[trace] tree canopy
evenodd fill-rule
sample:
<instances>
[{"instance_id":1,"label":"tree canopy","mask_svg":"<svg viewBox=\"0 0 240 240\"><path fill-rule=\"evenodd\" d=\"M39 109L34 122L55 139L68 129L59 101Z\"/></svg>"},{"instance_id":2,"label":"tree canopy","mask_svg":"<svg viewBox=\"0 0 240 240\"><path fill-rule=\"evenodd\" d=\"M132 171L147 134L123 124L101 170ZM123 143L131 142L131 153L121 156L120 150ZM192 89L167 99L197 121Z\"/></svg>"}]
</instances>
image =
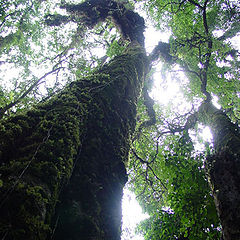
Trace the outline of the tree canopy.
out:
<instances>
[{"instance_id":1,"label":"tree canopy","mask_svg":"<svg viewBox=\"0 0 240 240\"><path fill-rule=\"evenodd\" d=\"M4 120L50 98L60 91L68 84L83 76L94 76L94 72L103 67L111 60L123 54L135 41L144 47L144 38L141 34L143 30L143 20L136 12L143 14L156 31L170 32L169 42L160 41L148 55L149 69L137 107L137 126L131 140L131 147L128 166L129 186L135 193L141 205L150 217L142 222L136 230L147 239L190 239L220 239L222 232L222 226L228 226L221 218L222 209L215 208L218 185L212 180L214 173L210 170L216 158L221 158L224 149L235 156L239 155L240 84L239 80L240 72L239 36L240 28L240 3L234 0L183 0L179 1L165 0L146 0L129 1L121 0L109 1L56 1L21 0L17 1L1 1L0 6L0 117ZM151 91L158 80L156 76L161 79L161 85L167 85L170 78L180 87L181 97L164 105L151 98ZM213 142L208 143L201 140L200 132L203 126L209 126L213 135ZM0 177L0 187L4 184ZM232 211L240 209L238 205ZM217 101L217 107L212 104ZM201 151L198 147L202 144Z\"/></svg>"}]
</instances>

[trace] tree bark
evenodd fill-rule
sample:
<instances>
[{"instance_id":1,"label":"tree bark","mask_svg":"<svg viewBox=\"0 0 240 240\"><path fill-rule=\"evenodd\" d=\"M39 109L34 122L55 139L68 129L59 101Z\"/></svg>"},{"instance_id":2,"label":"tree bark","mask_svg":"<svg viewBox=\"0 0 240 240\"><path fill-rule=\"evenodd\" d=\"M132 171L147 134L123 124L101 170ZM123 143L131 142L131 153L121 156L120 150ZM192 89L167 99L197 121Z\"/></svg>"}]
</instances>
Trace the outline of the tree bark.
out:
<instances>
[{"instance_id":1,"label":"tree bark","mask_svg":"<svg viewBox=\"0 0 240 240\"><path fill-rule=\"evenodd\" d=\"M136 44L132 44L125 54L116 58L97 72L90 76L72 83L59 94L23 114L22 113L0 123L0 156L1 162L0 171L2 183L0 190L0 212L0 237L5 240L32 239L97 239L120 240L121 216L121 204L122 190L127 178L125 167L128 157L130 139L135 127L136 106L138 97L141 91L145 75L148 69L148 62L143 48Z\"/></svg>"},{"instance_id":2,"label":"tree bark","mask_svg":"<svg viewBox=\"0 0 240 240\"><path fill-rule=\"evenodd\" d=\"M206 169L219 217L222 225L223 239L226 240L240 240L240 162L240 132L238 126L233 124L225 113L217 109L210 103L204 103L200 108L200 112L202 117L202 121L211 127L214 139L214 145L215 153L207 157L206 162Z\"/></svg>"}]
</instances>

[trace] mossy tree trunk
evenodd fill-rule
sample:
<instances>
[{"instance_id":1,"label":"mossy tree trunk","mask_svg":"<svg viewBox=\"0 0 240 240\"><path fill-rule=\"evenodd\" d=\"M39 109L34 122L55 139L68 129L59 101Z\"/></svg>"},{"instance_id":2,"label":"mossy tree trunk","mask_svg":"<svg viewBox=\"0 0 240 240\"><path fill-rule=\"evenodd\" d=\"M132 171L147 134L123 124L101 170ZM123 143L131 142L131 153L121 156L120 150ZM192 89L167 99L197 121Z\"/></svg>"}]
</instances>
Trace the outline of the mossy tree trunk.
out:
<instances>
[{"instance_id":1,"label":"mossy tree trunk","mask_svg":"<svg viewBox=\"0 0 240 240\"><path fill-rule=\"evenodd\" d=\"M115 240L120 239L122 190L127 178L125 167L128 157L130 137L135 127L136 105L138 97L142 88L144 77L148 68L148 62L142 47L133 44L124 55L117 57L99 71L88 77L72 83L61 92L48 101L39 105L25 113L17 115L0 123L0 156L1 160L0 177L2 185L0 189L0 233L1 239L9 240L28 239L79 239L102 239Z\"/></svg>"},{"instance_id":2,"label":"mossy tree trunk","mask_svg":"<svg viewBox=\"0 0 240 240\"><path fill-rule=\"evenodd\" d=\"M205 103L201 106L200 111L203 122L210 126L214 139L214 145L215 153L207 157L206 164L207 173L217 209L223 230L223 240L240 240L240 165L240 132L238 127L232 123L225 113L217 109L210 103Z\"/></svg>"}]
</instances>

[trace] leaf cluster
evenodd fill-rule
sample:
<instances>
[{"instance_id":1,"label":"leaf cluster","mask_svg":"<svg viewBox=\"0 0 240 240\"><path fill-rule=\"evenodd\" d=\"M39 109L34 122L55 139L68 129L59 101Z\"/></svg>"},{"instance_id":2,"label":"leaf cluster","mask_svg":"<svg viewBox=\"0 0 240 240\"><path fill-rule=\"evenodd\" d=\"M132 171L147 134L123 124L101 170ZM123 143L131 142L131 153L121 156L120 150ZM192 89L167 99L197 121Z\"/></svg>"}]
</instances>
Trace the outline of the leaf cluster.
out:
<instances>
[{"instance_id":1,"label":"leaf cluster","mask_svg":"<svg viewBox=\"0 0 240 240\"><path fill-rule=\"evenodd\" d=\"M185 88L185 92L189 97L197 95L203 99L206 98L206 94L213 96L217 96L222 107L224 109L231 113L230 116L234 122L239 118L239 75L240 71L239 64L239 51L231 44L231 39L239 34L239 11L240 5L235 1L218 0L216 1L194 1L190 0L176 1L170 1L152 0L150 1L143 1L148 12L156 27L162 30L166 29L171 32L169 43L171 49L170 53L175 60L174 64L167 66L169 72L175 65L179 65L186 75L189 81L188 85Z\"/></svg>"},{"instance_id":2,"label":"leaf cluster","mask_svg":"<svg viewBox=\"0 0 240 240\"><path fill-rule=\"evenodd\" d=\"M174 135L168 134L164 135L160 138L153 134L144 133L142 137L135 143L130 166L130 184L136 195L141 205L150 216L150 217L142 222L138 227L138 232L144 235L145 239L204 239L218 239L220 235L220 224L217 216L213 199L211 195L207 180L205 176L204 163L204 157L202 154L194 155L194 149L193 144L187 132ZM157 151L156 141L162 142Z\"/></svg>"},{"instance_id":3,"label":"leaf cluster","mask_svg":"<svg viewBox=\"0 0 240 240\"><path fill-rule=\"evenodd\" d=\"M65 25L51 26L46 26L46 16L62 16L71 20L71 16L60 15L61 10L59 1L41 1L20 0L16 1L3 1L0 3L2 23L0 25L0 70L1 74L0 81L1 88L0 101L0 118L21 110L50 96L62 89L68 83L87 74L105 63L107 58L111 58L122 53L125 43L121 42L119 33L114 30L110 20L103 24L99 24L92 30L86 28L78 22L77 18Z\"/></svg>"}]
</instances>

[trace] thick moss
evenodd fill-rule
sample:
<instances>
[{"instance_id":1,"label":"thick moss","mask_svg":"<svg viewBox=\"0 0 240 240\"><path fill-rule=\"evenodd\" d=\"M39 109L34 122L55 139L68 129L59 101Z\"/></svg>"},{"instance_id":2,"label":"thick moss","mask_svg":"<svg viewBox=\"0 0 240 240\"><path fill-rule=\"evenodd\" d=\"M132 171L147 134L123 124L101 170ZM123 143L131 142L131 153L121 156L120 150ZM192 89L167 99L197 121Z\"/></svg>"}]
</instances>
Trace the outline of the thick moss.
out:
<instances>
[{"instance_id":1,"label":"thick moss","mask_svg":"<svg viewBox=\"0 0 240 240\"><path fill-rule=\"evenodd\" d=\"M222 149L222 150L207 158L207 166L206 168L215 203L216 207L223 229L223 240L236 240L240 239L240 184L239 186L240 178L240 155L231 153L226 149Z\"/></svg>"},{"instance_id":2,"label":"thick moss","mask_svg":"<svg viewBox=\"0 0 240 240\"><path fill-rule=\"evenodd\" d=\"M38 239L42 240L47 238L58 239L120 239L122 189L127 179L124 163L128 158L130 137L135 127L136 105L143 83L144 76L148 65L145 54L140 47L134 46L123 55L116 58L107 65L93 75L70 84L65 90L50 100L25 113L12 118L0 124L0 149L1 165L0 169L3 185L1 189L1 201L0 234L6 239ZM61 202L55 211L56 204L61 192ZM56 211L55 218L52 217Z\"/></svg>"},{"instance_id":3,"label":"thick moss","mask_svg":"<svg viewBox=\"0 0 240 240\"><path fill-rule=\"evenodd\" d=\"M46 103L40 104L35 108L23 114L17 115L5 121L1 122L0 144L1 160L0 175L4 185L0 188L1 196L0 236L6 239L45 239L48 234L50 221L61 187L67 182L71 175L73 167L74 160L82 143L82 137L86 131L85 127L88 114L87 107L91 101L91 97L86 100L86 87L82 84L76 82L67 87L64 91L59 94Z\"/></svg>"},{"instance_id":4,"label":"thick moss","mask_svg":"<svg viewBox=\"0 0 240 240\"><path fill-rule=\"evenodd\" d=\"M127 178L124 162L128 160L130 137L133 132L135 127L136 105L144 79L147 63L145 54L138 48L120 57L117 58L99 71L97 79L101 79L102 87L93 93L93 101L89 113L87 128L87 132L79 159L76 163L72 177L69 184L62 195L62 204L59 205L60 213L54 239L70 239L102 239L115 240L120 239L121 223L121 206L122 190ZM72 218L72 209L77 206L79 215ZM85 224L92 227L87 231L86 230ZM77 226L71 228L68 226Z\"/></svg>"}]
</instances>

